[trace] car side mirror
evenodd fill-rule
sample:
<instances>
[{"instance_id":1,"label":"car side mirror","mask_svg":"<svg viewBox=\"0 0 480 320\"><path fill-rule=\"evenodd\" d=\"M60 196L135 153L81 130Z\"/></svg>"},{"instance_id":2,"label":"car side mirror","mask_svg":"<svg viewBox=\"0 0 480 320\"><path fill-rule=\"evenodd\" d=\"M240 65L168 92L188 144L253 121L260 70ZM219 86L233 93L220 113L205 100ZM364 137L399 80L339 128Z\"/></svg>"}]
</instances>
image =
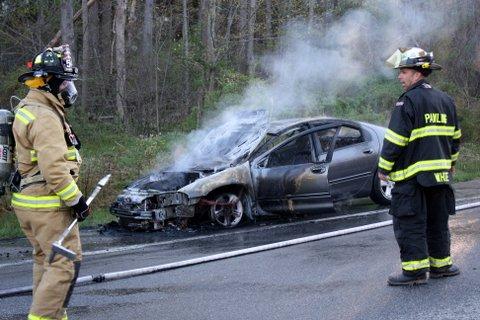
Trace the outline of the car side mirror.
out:
<instances>
[{"instance_id":1,"label":"car side mirror","mask_svg":"<svg viewBox=\"0 0 480 320\"><path fill-rule=\"evenodd\" d=\"M319 156L319 161L315 163L322 164L328 163L327 162L327 153L324 153Z\"/></svg>"}]
</instances>

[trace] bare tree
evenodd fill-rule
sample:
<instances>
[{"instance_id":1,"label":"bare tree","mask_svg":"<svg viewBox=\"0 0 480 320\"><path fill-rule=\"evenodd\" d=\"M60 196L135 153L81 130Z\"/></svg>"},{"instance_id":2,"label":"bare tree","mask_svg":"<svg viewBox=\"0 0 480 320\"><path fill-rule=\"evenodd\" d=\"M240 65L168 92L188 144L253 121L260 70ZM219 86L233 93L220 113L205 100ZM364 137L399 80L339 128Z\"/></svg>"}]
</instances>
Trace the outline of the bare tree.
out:
<instances>
[{"instance_id":1,"label":"bare tree","mask_svg":"<svg viewBox=\"0 0 480 320\"><path fill-rule=\"evenodd\" d=\"M99 53L98 50L100 42L100 38L99 23L100 25L99 16L99 5L98 1L93 3L89 10L88 26L89 28L89 35L91 46L91 56L98 58Z\"/></svg>"},{"instance_id":2,"label":"bare tree","mask_svg":"<svg viewBox=\"0 0 480 320\"><path fill-rule=\"evenodd\" d=\"M112 0L103 0L99 3L101 4L100 11L100 40L101 54L105 62L107 61L111 61L111 50L112 36L111 38L112 30ZM104 71L108 71L108 64L103 62L102 66Z\"/></svg>"},{"instance_id":3,"label":"bare tree","mask_svg":"<svg viewBox=\"0 0 480 320\"><path fill-rule=\"evenodd\" d=\"M126 24L127 24L127 29L126 27L127 34L127 38L126 42L128 48L131 48L133 43L136 27L135 29L136 18L137 20L136 13L136 7L137 1L135 0L131 0L130 6L128 8L128 16Z\"/></svg>"},{"instance_id":4,"label":"bare tree","mask_svg":"<svg viewBox=\"0 0 480 320\"><path fill-rule=\"evenodd\" d=\"M269 45L272 43L272 35L273 37L272 30L272 0L265 0L265 27L266 33L265 35L267 39L266 43Z\"/></svg>"},{"instance_id":5,"label":"bare tree","mask_svg":"<svg viewBox=\"0 0 480 320\"><path fill-rule=\"evenodd\" d=\"M73 5L72 0L61 0L61 21L62 43L68 43L71 49L75 54L76 48L74 35L73 20Z\"/></svg>"},{"instance_id":6,"label":"bare tree","mask_svg":"<svg viewBox=\"0 0 480 320\"><path fill-rule=\"evenodd\" d=\"M153 27L153 0L145 0L144 13L143 30L142 37L142 51L144 58L148 58L151 56L152 52Z\"/></svg>"},{"instance_id":7,"label":"bare tree","mask_svg":"<svg viewBox=\"0 0 480 320\"><path fill-rule=\"evenodd\" d=\"M314 22L315 14L316 0L308 0L308 29L311 30L312 30Z\"/></svg>"},{"instance_id":8,"label":"bare tree","mask_svg":"<svg viewBox=\"0 0 480 320\"><path fill-rule=\"evenodd\" d=\"M238 24L239 46L238 52L240 65L239 66L240 71L243 72L247 71L246 52L247 33L248 17L248 12L249 0L240 0L239 17Z\"/></svg>"},{"instance_id":9,"label":"bare tree","mask_svg":"<svg viewBox=\"0 0 480 320\"><path fill-rule=\"evenodd\" d=\"M82 0L82 29L83 33L82 52L82 69L83 79L81 89L81 109L85 112L87 109L89 92L88 91L89 63L90 45L89 41L88 22L88 11L87 0Z\"/></svg>"},{"instance_id":10,"label":"bare tree","mask_svg":"<svg viewBox=\"0 0 480 320\"><path fill-rule=\"evenodd\" d=\"M215 71L216 57L214 44L215 24L215 17L216 13L215 6L215 0L201 0L200 3L200 11L199 11L202 34L202 44L205 49L204 54L204 59L206 66L204 74L204 84L202 96L204 97L206 94L214 89L215 81ZM202 114L201 103L199 103L197 111L197 123L200 123L201 116Z\"/></svg>"},{"instance_id":11,"label":"bare tree","mask_svg":"<svg viewBox=\"0 0 480 320\"><path fill-rule=\"evenodd\" d=\"M115 12L115 42L116 79L115 84L116 82L116 107L118 116L123 122L125 119L125 111L126 77L125 50L125 36L126 14L126 0L117 0L117 4Z\"/></svg>"},{"instance_id":12,"label":"bare tree","mask_svg":"<svg viewBox=\"0 0 480 320\"><path fill-rule=\"evenodd\" d=\"M255 70L254 49L255 22L256 18L256 0L250 0L249 4L249 8L248 31L248 40L247 44L246 57L248 69L248 73L251 77L253 75Z\"/></svg>"},{"instance_id":13,"label":"bare tree","mask_svg":"<svg viewBox=\"0 0 480 320\"><path fill-rule=\"evenodd\" d=\"M188 0L182 0L182 16L183 20L182 27L182 33L184 48L184 75L183 79L184 83L184 100L185 106L184 110L187 115L189 113L190 105L190 73L188 63L189 65L189 55L190 57L189 48L189 23L188 4Z\"/></svg>"}]
</instances>

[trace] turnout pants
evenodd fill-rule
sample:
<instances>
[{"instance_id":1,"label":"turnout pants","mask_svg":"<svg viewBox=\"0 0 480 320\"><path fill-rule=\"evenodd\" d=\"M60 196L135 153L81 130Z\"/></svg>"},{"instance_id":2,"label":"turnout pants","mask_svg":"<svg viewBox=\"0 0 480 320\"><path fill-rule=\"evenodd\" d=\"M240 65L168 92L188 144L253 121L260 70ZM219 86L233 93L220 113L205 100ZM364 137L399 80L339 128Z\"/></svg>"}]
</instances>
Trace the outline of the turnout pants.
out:
<instances>
[{"instance_id":1,"label":"turnout pants","mask_svg":"<svg viewBox=\"0 0 480 320\"><path fill-rule=\"evenodd\" d=\"M441 185L429 187L423 187L414 179L409 181L397 183L392 191L392 200L390 212L393 216L393 226L396 239L399 246L403 272L407 274L415 274L425 272L432 268L439 268L449 266L453 264L450 254L450 234L448 224L449 215L455 214L455 200L452 188L448 185Z\"/></svg>"},{"instance_id":2,"label":"turnout pants","mask_svg":"<svg viewBox=\"0 0 480 320\"><path fill-rule=\"evenodd\" d=\"M63 246L77 253L77 261L73 262L62 256L57 254L51 264L48 261L50 256L52 243L58 239L62 233L74 219L69 209L50 209L49 211L24 209L16 207L14 209L23 231L33 247L33 299L28 318L30 320L67 319L66 310L78 273L80 267L81 253L81 246L79 234L78 224L70 233L63 242Z\"/></svg>"}]
</instances>

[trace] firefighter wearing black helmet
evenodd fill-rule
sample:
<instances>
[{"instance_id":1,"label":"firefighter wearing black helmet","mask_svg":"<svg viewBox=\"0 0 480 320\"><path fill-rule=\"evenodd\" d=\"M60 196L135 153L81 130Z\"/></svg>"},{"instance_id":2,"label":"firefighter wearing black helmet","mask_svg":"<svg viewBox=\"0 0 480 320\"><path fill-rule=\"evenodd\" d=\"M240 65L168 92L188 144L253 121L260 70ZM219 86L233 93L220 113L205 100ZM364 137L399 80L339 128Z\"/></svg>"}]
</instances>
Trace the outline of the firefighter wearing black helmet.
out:
<instances>
[{"instance_id":1,"label":"firefighter wearing black helmet","mask_svg":"<svg viewBox=\"0 0 480 320\"><path fill-rule=\"evenodd\" d=\"M30 71L19 76L19 81L25 84L29 89L27 96L21 100L15 111L15 116L12 128L16 145L15 149L17 164L17 180L12 192L12 205L23 231L33 247L33 300L28 316L28 320L67 319L66 308L79 271L81 256L81 245L77 225L64 241L64 245L77 254L77 259L73 262L60 255L56 255L52 261L48 261L52 244L75 217L82 221L89 215L90 210L76 183L78 178L81 159L79 152L80 142L65 117L65 110L75 102L77 94L73 81L78 78L78 70L72 65L71 54L67 44L54 48L49 48L37 55L29 65Z\"/></svg>"},{"instance_id":2,"label":"firefighter wearing black helmet","mask_svg":"<svg viewBox=\"0 0 480 320\"><path fill-rule=\"evenodd\" d=\"M427 52L420 48L400 48L387 60L387 64L399 71L398 78L404 89L393 110L388 128L386 132L378 168L378 175L381 180L389 180L396 183L392 191L392 199L390 211L393 217L393 228L400 250L402 265L402 273L391 275L388 279L388 285L410 285L427 283L428 270L431 278L440 278L459 274L459 269L453 263L450 253L450 234L448 224L449 215L455 214L455 201L451 183L455 163L458 158L461 133L458 122L455 105L451 97L443 92L432 87L425 79L434 70L440 70L441 66L435 63L431 52Z\"/></svg>"}]
</instances>

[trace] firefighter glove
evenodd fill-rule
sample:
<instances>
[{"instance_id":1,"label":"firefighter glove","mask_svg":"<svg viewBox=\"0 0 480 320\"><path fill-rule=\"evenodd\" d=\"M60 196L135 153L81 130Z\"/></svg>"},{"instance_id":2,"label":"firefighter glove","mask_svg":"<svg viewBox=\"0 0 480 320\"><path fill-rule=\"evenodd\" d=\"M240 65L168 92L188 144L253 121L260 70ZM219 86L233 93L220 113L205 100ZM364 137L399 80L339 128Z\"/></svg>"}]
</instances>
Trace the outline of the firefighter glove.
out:
<instances>
[{"instance_id":1,"label":"firefighter glove","mask_svg":"<svg viewBox=\"0 0 480 320\"><path fill-rule=\"evenodd\" d=\"M84 197L82 195L81 197L78 202L78 203L72 206L74 214L74 215L78 220L80 222L84 221L90 214L91 213L91 209L90 208L86 202Z\"/></svg>"}]
</instances>

